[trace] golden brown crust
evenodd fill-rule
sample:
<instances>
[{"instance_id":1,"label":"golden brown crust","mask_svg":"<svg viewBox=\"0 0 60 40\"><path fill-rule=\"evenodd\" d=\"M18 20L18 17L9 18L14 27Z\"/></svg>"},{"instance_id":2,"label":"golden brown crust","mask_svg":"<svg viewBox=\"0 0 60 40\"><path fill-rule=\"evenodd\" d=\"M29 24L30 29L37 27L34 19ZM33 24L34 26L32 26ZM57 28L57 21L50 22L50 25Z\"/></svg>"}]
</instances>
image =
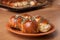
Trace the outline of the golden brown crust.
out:
<instances>
[{"instance_id":1,"label":"golden brown crust","mask_svg":"<svg viewBox=\"0 0 60 40\"><path fill-rule=\"evenodd\" d=\"M41 17L42 16L32 17L31 15L27 14L24 14L19 16L17 15L18 16L13 16L9 19L9 23L11 26L12 27L16 28L17 27L24 33L36 33L41 32L45 32L49 31L51 27L47 20Z\"/></svg>"},{"instance_id":2,"label":"golden brown crust","mask_svg":"<svg viewBox=\"0 0 60 40\"><path fill-rule=\"evenodd\" d=\"M23 32L28 33L37 33L37 26L36 22L32 21L26 21L23 25Z\"/></svg>"},{"instance_id":3,"label":"golden brown crust","mask_svg":"<svg viewBox=\"0 0 60 40\"><path fill-rule=\"evenodd\" d=\"M13 16L9 19L9 23L11 26L12 27L16 28L17 26L21 27L21 24L22 18L18 17L19 18L15 18L15 16Z\"/></svg>"},{"instance_id":4,"label":"golden brown crust","mask_svg":"<svg viewBox=\"0 0 60 40\"><path fill-rule=\"evenodd\" d=\"M27 7L30 6L28 7L32 6L35 6L37 4L36 0L35 1L33 0L32 1L30 0L31 1L25 0L2 0L2 4L6 5L10 7L16 8L19 7L19 8ZM22 4L22 7L21 6Z\"/></svg>"}]
</instances>

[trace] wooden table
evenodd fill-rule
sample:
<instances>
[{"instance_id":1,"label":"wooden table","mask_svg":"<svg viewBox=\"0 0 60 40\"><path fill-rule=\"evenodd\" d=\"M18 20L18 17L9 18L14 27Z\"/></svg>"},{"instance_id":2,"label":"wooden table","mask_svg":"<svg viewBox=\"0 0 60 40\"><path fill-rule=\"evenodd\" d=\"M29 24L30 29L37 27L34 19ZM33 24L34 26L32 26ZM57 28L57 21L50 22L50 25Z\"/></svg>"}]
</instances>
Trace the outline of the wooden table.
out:
<instances>
[{"instance_id":1,"label":"wooden table","mask_svg":"<svg viewBox=\"0 0 60 40\"><path fill-rule=\"evenodd\" d=\"M60 0L55 0L53 4L53 6L46 8L32 11L28 12L20 13L11 12L6 10L7 9L1 8L0 9L0 40L60 40ZM44 36L40 37L26 37L14 34L7 31L6 26L7 23L10 16L18 14L18 15L22 14L26 14L25 13L32 15L40 15L49 20L49 22L53 24L55 26L56 30L54 33Z\"/></svg>"}]
</instances>

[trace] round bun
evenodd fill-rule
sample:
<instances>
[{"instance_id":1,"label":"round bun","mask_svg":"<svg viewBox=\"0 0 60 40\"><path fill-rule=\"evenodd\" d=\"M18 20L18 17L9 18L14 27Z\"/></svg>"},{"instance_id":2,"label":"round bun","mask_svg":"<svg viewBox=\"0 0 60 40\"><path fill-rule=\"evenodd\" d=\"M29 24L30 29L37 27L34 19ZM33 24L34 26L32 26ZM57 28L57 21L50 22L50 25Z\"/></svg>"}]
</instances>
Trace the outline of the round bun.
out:
<instances>
[{"instance_id":1,"label":"round bun","mask_svg":"<svg viewBox=\"0 0 60 40\"><path fill-rule=\"evenodd\" d=\"M21 25L23 25L22 28L22 32L27 33L37 33L37 28L38 28L36 23L37 22L28 20L26 21Z\"/></svg>"},{"instance_id":2,"label":"round bun","mask_svg":"<svg viewBox=\"0 0 60 40\"><path fill-rule=\"evenodd\" d=\"M19 15L14 15L16 16L12 16L9 20L9 25L10 23L11 27L16 28L21 27L21 23L22 19Z\"/></svg>"},{"instance_id":3,"label":"round bun","mask_svg":"<svg viewBox=\"0 0 60 40\"><path fill-rule=\"evenodd\" d=\"M38 24L38 28L40 32L48 32L51 28L51 26L45 18L44 20L43 20Z\"/></svg>"}]
</instances>

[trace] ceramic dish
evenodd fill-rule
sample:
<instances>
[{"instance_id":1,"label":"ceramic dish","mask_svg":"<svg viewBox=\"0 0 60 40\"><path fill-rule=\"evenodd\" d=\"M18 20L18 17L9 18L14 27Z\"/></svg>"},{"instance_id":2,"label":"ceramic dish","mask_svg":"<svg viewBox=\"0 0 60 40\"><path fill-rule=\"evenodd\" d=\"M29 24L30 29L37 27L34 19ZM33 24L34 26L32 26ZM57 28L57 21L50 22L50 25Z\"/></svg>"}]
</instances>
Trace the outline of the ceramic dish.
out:
<instances>
[{"instance_id":1,"label":"ceramic dish","mask_svg":"<svg viewBox=\"0 0 60 40\"><path fill-rule=\"evenodd\" d=\"M54 32L55 31L55 27L53 25L51 29L51 30L45 33L41 33L33 34L23 33L19 30L11 28L9 24L7 24L7 27L8 31L9 31L16 34L26 36L34 36L32 37L37 36L41 36L50 34Z\"/></svg>"}]
</instances>

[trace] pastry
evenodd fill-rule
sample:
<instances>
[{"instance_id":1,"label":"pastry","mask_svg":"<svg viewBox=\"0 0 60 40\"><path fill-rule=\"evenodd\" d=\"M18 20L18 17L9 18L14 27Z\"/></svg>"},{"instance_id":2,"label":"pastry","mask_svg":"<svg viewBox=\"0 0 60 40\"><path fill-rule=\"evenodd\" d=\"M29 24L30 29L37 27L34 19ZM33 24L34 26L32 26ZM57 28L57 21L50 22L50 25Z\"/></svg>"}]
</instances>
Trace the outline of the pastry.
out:
<instances>
[{"instance_id":1,"label":"pastry","mask_svg":"<svg viewBox=\"0 0 60 40\"><path fill-rule=\"evenodd\" d=\"M21 28L21 25L22 17L21 17L18 15L14 16L12 16L9 20L9 25L14 28L19 28L17 27Z\"/></svg>"},{"instance_id":2,"label":"pastry","mask_svg":"<svg viewBox=\"0 0 60 40\"><path fill-rule=\"evenodd\" d=\"M47 20L40 16L32 16L28 14L22 14L24 15L20 15L12 16L9 20L9 25L14 28L19 28L21 32L26 33L39 33L40 31L40 33L44 32L42 33L48 32L51 28L51 26Z\"/></svg>"}]
</instances>

